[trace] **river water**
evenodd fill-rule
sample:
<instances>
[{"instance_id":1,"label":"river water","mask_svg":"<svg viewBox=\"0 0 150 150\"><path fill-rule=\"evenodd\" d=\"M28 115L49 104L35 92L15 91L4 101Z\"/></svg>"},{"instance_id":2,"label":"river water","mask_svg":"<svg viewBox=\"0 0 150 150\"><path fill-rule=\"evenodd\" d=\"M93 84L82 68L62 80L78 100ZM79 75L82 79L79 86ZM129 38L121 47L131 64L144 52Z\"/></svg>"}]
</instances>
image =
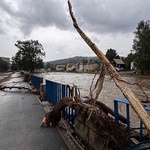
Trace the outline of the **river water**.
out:
<instances>
[{"instance_id":1,"label":"river water","mask_svg":"<svg viewBox=\"0 0 150 150\"><path fill-rule=\"evenodd\" d=\"M68 84L71 86L76 85L80 90L80 95L82 99L85 99L85 97L89 97L90 93L90 87L92 83L94 76L94 74L80 73L73 73L55 72L50 72L46 73L40 74L40 76L47 80L49 80L63 84ZM129 75L131 76L124 76L122 77L126 82L131 83L126 85L127 86L133 91L139 100L150 100L150 78L148 77L137 77L133 76ZM106 75L104 81L102 90L98 98L98 100L102 102L111 108L114 109L114 99L117 98L125 98L121 92L110 77L111 76ZM134 126L136 121L136 126L138 126L137 122L139 122L139 120L133 109L131 107L131 112L130 110L131 116L131 125ZM125 112L126 109L125 104L119 104L119 113L120 113L125 116L126 115ZM97 75L94 81L94 85L99 76L100 75ZM142 87L142 91L141 89Z\"/></svg>"}]
</instances>

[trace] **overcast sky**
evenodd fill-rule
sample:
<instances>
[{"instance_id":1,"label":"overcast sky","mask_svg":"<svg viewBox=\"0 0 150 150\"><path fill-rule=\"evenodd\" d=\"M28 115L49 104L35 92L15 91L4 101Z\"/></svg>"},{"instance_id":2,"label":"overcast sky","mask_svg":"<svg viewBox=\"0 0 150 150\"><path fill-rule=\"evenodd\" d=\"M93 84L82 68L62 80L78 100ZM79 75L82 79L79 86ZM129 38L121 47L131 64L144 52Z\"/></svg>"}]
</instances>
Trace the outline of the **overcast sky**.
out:
<instances>
[{"instance_id":1,"label":"overcast sky","mask_svg":"<svg viewBox=\"0 0 150 150\"><path fill-rule=\"evenodd\" d=\"M11 57L15 55L18 50L14 45L17 40L21 40L21 41L33 39L33 40L37 40L42 44L46 54L44 61L48 61L77 56L96 56L92 51L81 38L77 32L73 27L72 22L68 9L67 0L0 0L0 56L7 57ZM116 50L117 53L121 56L127 56L132 48L133 41L134 35L133 33L141 20L146 21L150 19L150 0L70 0L72 4L74 14L77 20L80 27L87 35L98 47L101 51L105 54L107 50L111 48Z\"/></svg>"}]
</instances>

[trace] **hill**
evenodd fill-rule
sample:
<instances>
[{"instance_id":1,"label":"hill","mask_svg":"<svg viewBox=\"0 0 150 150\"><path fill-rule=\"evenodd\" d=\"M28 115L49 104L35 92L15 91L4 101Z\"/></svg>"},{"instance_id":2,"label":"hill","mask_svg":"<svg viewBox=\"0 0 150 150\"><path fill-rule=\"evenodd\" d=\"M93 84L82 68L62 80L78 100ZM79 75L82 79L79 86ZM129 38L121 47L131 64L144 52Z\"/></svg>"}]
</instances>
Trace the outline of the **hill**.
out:
<instances>
[{"instance_id":1,"label":"hill","mask_svg":"<svg viewBox=\"0 0 150 150\"><path fill-rule=\"evenodd\" d=\"M74 63L72 64L79 63L84 63L82 64L87 63L85 64L89 63L100 62L100 59L99 58L95 56L96 57L89 57L75 56L75 57L63 59L53 61L49 61L45 62L45 66L48 62L49 63L54 66L58 65L59 64L65 65L69 63Z\"/></svg>"}]
</instances>

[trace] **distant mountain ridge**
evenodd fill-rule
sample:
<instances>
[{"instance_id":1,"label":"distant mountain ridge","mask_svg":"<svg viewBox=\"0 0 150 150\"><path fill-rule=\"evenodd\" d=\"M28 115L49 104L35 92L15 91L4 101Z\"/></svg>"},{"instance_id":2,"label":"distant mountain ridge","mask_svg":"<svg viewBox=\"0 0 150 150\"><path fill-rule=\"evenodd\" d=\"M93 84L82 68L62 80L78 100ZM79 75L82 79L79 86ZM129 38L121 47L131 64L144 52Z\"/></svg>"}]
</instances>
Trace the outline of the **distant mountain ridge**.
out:
<instances>
[{"instance_id":1,"label":"distant mountain ridge","mask_svg":"<svg viewBox=\"0 0 150 150\"><path fill-rule=\"evenodd\" d=\"M50 61L45 62L45 64L49 63L53 65L64 64L64 65L69 63L73 63L73 64L78 63L82 63L86 62L89 63L100 62L100 60L97 56L89 57L75 56L75 57L63 59L58 60Z\"/></svg>"}]
</instances>

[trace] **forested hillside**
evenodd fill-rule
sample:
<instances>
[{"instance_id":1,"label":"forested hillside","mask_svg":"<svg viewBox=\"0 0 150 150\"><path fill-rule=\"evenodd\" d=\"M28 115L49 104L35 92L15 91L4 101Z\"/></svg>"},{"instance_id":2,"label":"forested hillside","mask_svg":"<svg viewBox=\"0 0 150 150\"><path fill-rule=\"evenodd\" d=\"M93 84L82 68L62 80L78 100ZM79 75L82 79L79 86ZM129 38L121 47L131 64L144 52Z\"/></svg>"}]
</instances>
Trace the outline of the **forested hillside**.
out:
<instances>
[{"instance_id":1,"label":"forested hillside","mask_svg":"<svg viewBox=\"0 0 150 150\"><path fill-rule=\"evenodd\" d=\"M52 61L45 62L45 66L48 62L49 63L52 65L64 64L64 65L68 63L74 63L72 64L77 63L81 63L85 64L90 63L100 62L100 59L99 58L95 56L96 57L87 57L77 56L75 57L63 59Z\"/></svg>"}]
</instances>

